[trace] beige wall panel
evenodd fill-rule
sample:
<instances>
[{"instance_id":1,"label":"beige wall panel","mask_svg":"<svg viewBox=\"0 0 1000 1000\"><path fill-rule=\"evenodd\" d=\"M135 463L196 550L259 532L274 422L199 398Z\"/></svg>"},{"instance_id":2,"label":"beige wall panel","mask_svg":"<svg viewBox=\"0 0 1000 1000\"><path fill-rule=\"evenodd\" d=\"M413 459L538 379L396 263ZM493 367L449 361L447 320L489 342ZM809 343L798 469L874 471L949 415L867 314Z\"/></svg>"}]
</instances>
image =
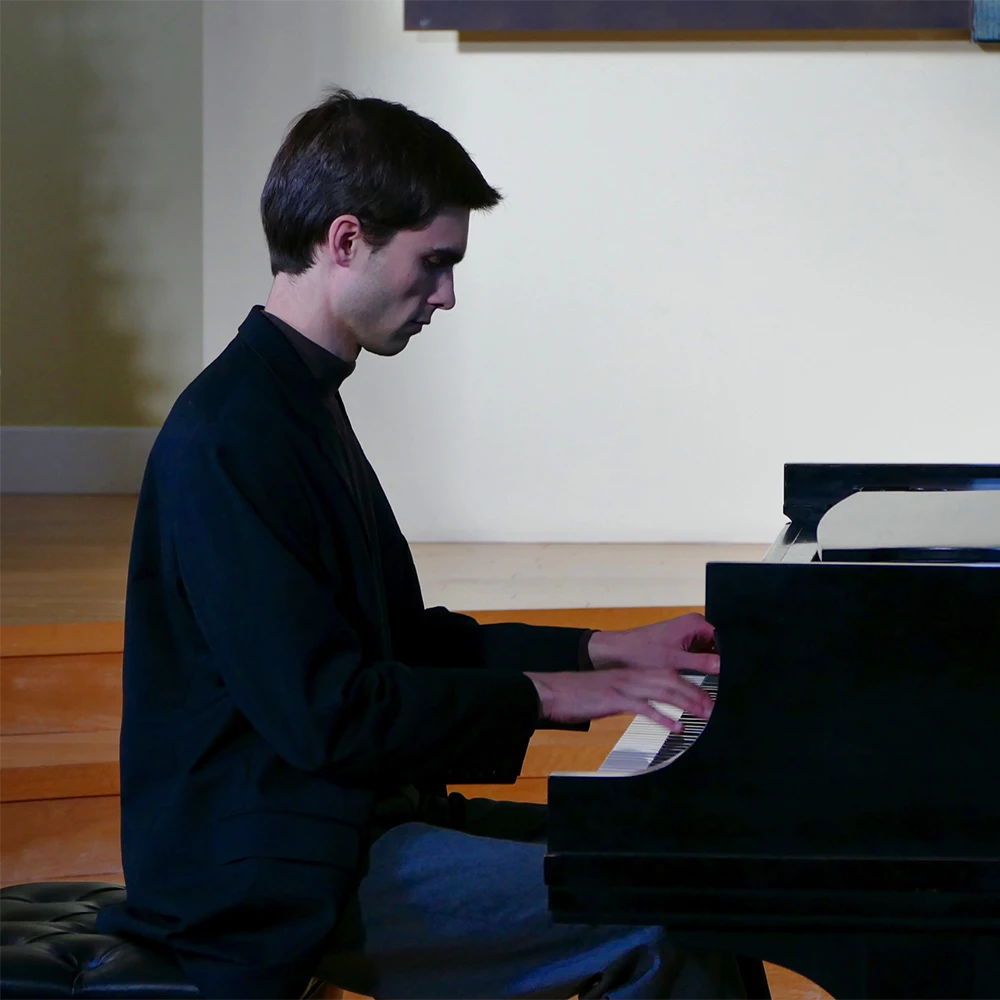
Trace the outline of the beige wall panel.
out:
<instances>
[{"instance_id":1,"label":"beige wall panel","mask_svg":"<svg viewBox=\"0 0 1000 1000\"><path fill-rule=\"evenodd\" d=\"M2 4L2 129L0 159L3 180L2 277L2 356L4 387L0 420L5 425L155 426L183 386L199 370L201 357L201 205L202 9L190 0L34 2L8 0Z\"/></svg>"}]
</instances>

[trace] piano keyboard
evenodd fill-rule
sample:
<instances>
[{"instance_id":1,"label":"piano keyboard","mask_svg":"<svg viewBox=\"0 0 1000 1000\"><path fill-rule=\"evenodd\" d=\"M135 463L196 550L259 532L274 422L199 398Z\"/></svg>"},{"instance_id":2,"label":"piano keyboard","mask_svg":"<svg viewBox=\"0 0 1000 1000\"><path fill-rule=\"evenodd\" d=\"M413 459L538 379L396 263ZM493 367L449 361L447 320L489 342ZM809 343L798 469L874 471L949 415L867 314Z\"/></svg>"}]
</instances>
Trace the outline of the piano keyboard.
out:
<instances>
[{"instance_id":1,"label":"piano keyboard","mask_svg":"<svg viewBox=\"0 0 1000 1000\"><path fill-rule=\"evenodd\" d=\"M708 721L692 716L673 706L653 702L657 710L675 720L680 719L685 727L681 733L671 733L658 723L643 716L636 717L599 768L597 773L618 774L633 773L661 763L672 761L690 747L703 731ZM685 673L686 677L707 692L715 700L718 688L718 676Z\"/></svg>"}]
</instances>

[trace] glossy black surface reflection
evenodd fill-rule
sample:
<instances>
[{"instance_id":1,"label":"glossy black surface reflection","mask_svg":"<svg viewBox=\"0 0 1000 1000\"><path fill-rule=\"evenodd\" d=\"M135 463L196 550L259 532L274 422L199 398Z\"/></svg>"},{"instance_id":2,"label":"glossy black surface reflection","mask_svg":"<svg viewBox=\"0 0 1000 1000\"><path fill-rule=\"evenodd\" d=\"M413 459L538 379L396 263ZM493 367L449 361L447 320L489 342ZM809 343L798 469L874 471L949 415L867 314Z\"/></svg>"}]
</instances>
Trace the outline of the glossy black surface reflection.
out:
<instances>
[{"instance_id":1,"label":"glossy black surface reflection","mask_svg":"<svg viewBox=\"0 0 1000 1000\"><path fill-rule=\"evenodd\" d=\"M857 492L836 504L823 515L816 529L818 559L823 561L882 562L1000 563L1000 489L907 491L889 490L866 490Z\"/></svg>"}]
</instances>

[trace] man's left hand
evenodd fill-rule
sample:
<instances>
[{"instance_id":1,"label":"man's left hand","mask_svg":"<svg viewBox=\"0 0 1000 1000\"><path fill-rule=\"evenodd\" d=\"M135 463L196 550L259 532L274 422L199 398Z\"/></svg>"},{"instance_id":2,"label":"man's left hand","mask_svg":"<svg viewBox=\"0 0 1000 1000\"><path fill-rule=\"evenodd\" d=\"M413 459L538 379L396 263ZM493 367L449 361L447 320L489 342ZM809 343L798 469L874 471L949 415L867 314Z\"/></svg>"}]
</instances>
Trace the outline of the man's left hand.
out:
<instances>
[{"instance_id":1,"label":"man's left hand","mask_svg":"<svg viewBox=\"0 0 1000 1000\"><path fill-rule=\"evenodd\" d=\"M691 670L706 674L719 674L720 660L714 644L714 628L702 615L693 613L653 624L626 630L594 632L589 641L588 654L596 670L620 667L636 667L650 669Z\"/></svg>"}]
</instances>

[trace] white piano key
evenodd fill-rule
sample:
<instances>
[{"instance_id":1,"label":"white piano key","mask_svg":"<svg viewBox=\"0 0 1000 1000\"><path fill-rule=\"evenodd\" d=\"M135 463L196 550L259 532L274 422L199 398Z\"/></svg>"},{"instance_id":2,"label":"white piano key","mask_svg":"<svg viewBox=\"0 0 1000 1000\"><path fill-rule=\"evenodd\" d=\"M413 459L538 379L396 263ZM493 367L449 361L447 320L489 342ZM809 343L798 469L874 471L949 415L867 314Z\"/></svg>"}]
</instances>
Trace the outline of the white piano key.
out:
<instances>
[{"instance_id":1,"label":"white piano key","mask_svg":"<svg viewBox=\"0 0 1000 1000\"><path fill-rule=\"evenodd\" d=\"M637 716L598 769L599 773L617 774L630 773L647 768L671 733L667 728L654 721L643 716ZM684 711L678 707L658 702L650 702L662 714L679 721ZM705 679L705 675L693 675L687 678L693 683L701 687Z\"/></svg>"}]
</instances>

